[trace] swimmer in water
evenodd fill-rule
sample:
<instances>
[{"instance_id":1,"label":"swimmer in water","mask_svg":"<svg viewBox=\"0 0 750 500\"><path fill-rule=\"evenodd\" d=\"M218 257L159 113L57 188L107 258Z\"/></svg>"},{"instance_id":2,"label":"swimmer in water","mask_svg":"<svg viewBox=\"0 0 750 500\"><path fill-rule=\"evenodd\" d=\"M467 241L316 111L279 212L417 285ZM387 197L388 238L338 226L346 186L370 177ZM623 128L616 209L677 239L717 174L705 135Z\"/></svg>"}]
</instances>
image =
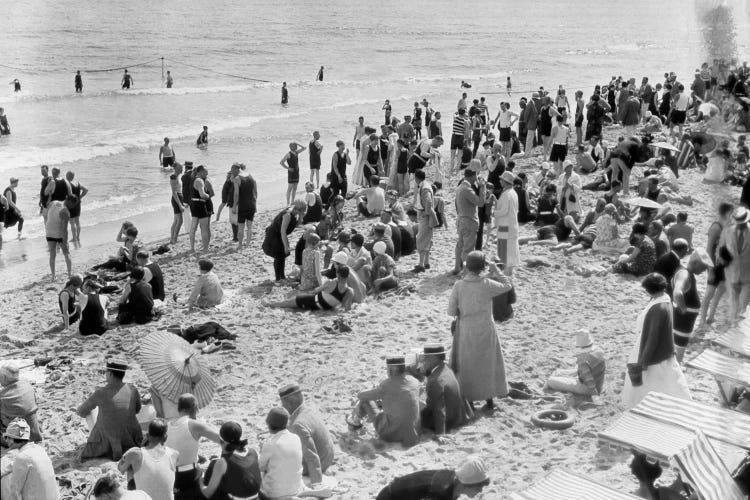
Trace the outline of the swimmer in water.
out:
<instances>
[{"instance_id":1,"label":"swimmer in water","mask_svg":"<svg viewBox=\"0 0 750 500\"><path fill-rule=\"evenodd\" d=\"M509 96L511 95L511 91L512 85L510 76L507 77L506 88L507 92Z\"/></svg>"},{"instance_id":2,"label":"swimmer in water","mask_svg":"<svg viewBox=\"0 0 750 500\"><path fill-rule=\"evenodd\" d=\"M161 147L159 153L159 161L162 168L169 168L173 167L175 159L175 153L173 149L170 145L170 140L166 136L164 139L164 143Z\"/></svg>"},{"instance_id":3,"label":"swimmer in water","mask_svg":"<svg viewBox=\"0 0 750 500\"><path fill-rule=\"evenodd\" d=\"M167 73L166 84L167 89L168 88L172 88L173 84L173 79L171 75L171 73L168 69Z\"/></svg>"},{"instance_id":4,"label":"swimmer in water","mask_svg":"<svg viewBox=\"0 0 750 500\"><path fill-rule=\"evenodd\" d=\"M18 79L15 79L9 83L13 85L14 85L14 92L20 92L21 90L21 84L19 80Z\"/></svg>"},{"instance_id":5,"label":"swimmer in water","mask_svg":"<svg viewBox=\"0 0 750 500\"><path fill-rule=\"evenodd\" d=\"M7 117L4 112L4 108L0 107L0 135L10 135L11 132L10 129Z\"/></svg>"},{"instance_id":6,"label":"swimmer in water","mask_svg":"<svg viewBox=\"0 0 750 500\"><path fill-rule=\"evenodd\" d=\"M75 88L75 92L78 93L82 93L83 84L82 81L82 77L79 69L76 73L74 81Z\"/></svg>"},{"instance_id":7,"label":"swimmer in water","mask_svg":"<svg viewBox=\"0 0 750 500\"><path fill-rule=\"evenodd\" d=\"M197 139L196 144L199 147L203 147L207 146L208 142L208 128L207 126L203 126L203 130L200 134Z\"/></svg>"},{"instance_id":8,"label":"swimmer in water","mask_svg":"<svg viewBox=\"0 0 750 500\"><path fill-rule=\"evenodd\" d=\"M461 84L461 88L471 88L471 84L468 83L462 80Z\"/></svg>"},{"instance_id":9,"label":"swimmer in water","mask_svg":"<svg viewBox=\"0 0 750 500\"><path fill-rule=\"evenodd\" d=\"M130 89L131 87L134 83L134 81L131 75L129 74L127 69L125 69L124 72L121 83L121 88L124 89Z\"/></svg>"},{"instance_id":10,"label":"swimmer in water","mask_svg":"<svg viewBox=\"0 0 750 500\"><path fill-rule=\"evenodd\" d=\"M321 81L321 83L324 79L324 66L321 66L318 72L316 79L317 81Z\"/></svg>"},{"instance_id":11,"label":"swimmer in water","mask_svg":"<svg viewBox=\"0 0 750 500\"><path fill-rule=\"evenodd\" d=\"M288 102L288 90L286 84L286 82L283 82L281 90L281 103L283 104L287 104Z\"/></svg>"}]
</instances>

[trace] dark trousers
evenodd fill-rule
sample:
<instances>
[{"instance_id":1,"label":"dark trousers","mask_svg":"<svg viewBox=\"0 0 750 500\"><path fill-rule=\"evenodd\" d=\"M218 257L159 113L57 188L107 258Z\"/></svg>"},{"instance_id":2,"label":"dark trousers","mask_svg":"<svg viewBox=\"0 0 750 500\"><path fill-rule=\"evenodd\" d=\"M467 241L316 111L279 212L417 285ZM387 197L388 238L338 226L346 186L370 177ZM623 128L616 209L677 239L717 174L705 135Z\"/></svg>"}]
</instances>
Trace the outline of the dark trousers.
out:
<instances>
[{"instance_id":1,"label":"dark trousers","mask_svg":"<svg viewBox=\"0 0 750 500\"><path fill-rule=\"evenodd\" d=\"M480 221L477 233L477 237L475 245L475 250L479 250L481 251L483 247L483 234L485 223L480 220Z\"/></svg>"},{"instance_id":2,"label":"dark trousers","mask_svg":"<svg viewBox=\"0 0 750 500\"><path fill-rule=\"evenodd\" d=\"M192 470L179 472L175 472L174 495L175 500L201 500L204 498L201 493L199 483L201 475L200 467Z\"/></svg>"},{"instance_id":3,"label":"dark trousers","mask_svg":"<svg viewBox=\"0 0 750 500\"><path fill-rule=\"evenodd\" d=\"M233 236L233 241L238 241L238 225L236 224L231 224Z\"/></svg>"},{"instance_id":4,"label":"dark trousers","mask_svg":"<svg viewBox=\"0 0 750 500\"><path fill-rule=\"evenodd\" d=\"M335 174L333 174L331 183L332 193L332 197L338 194L345 198L347 194L348 190L348 182L345 177L340 183Z\"/></svg>"}]
</instances>

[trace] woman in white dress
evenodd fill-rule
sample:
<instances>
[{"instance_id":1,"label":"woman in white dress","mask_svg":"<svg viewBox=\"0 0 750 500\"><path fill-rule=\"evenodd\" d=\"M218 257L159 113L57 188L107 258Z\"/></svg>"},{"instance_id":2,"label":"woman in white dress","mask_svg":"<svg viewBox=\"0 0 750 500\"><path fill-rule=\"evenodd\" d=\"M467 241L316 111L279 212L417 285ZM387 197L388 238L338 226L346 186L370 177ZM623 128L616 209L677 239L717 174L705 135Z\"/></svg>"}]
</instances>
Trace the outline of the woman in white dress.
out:
<instances>
[{"instance_id":1,"label":"woman in white dress","mask_svg":"<svg viewBox=\"0 0 750 500\"><path fill-rule=\"evenodd\" d=\"M620 255L628 248L629 242L625 239L619 237L617 209L615 205L610 203L605 206L603 214L598 217L595 223L597 228L596 237L592 246L592 250L608 255Z\"/></svg>"},{"instance_id":2,"label":"woman in white dress","mask_svg":"<svg viewBox=\"0 0 750 500\"><path fill-rule=\"evenodd\" d=\"M622 394L622 401L626 409L634 408L651 390L688 400L692 400L685 376L675 357L673 338L672 306L670 297L666 293L667 281L660 273L650 273L642 280L642 286L652 298L636 319L636 341L628 359L626 376Z\"/></svg>"}]
</instances>

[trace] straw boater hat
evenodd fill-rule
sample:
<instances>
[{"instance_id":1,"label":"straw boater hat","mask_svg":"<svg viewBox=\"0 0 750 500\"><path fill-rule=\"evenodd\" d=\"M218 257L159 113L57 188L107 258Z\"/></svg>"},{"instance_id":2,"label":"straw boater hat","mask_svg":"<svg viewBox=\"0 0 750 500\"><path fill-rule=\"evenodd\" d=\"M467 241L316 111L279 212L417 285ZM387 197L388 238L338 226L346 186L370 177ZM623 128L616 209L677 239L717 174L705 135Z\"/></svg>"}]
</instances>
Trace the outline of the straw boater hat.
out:
<instances>
[{"instance_id":1,"label":"straw boater hat","mask_svg":"<svg viewBox=\"0 0 750 500\"><path fill-rule=\"evenodd\" d=\"M404 366L406 365L404 356L390 356L386 358L386 364L388 367L395 366Z\"/></svg>"},{"instance_id":2,"label":"straw boater hat","mask_svg":"<svg viewBox=\"0 0 750 500\"><path fill-rule=\"evenodd\" d=\"M738 207L735 211L733 215L734 222L737 224L742 224L746 223L750 221L750 211L743 207Z\"/></svg>"},{"instance_id":3,"label":"straw boater hat","mask_svg":"<svg viewBox=\"0 0 750 500\"><path fill-rule=\"evenodd\" d=\"M586 329L582 329L577 332L576 339L576 347L581 349L586 348L593 346L594 342L593 338L590 332Z\"/></svg>"},{"instance_id":4,"label":"straw boater hat","mask_svg":"<svg viewBox=\"0 0 750 500\"><path fill-rule=\"evenodd\" d=\"M279 398L283 399L294 394L301 392L301 390L298 384L293 383L284 386L278 390Z\"/></svg>"},{"instance_id":5,"label":"straw boater hat","mask_svg":"<svg viewBox=\"0 0 750 500\"><path fill-rule=\"evenodd\" d=\"M446 352L444 346L439 344L432 344L424 346L423 351L423 356L439 356L444 360Z\"/></svg>"},{"instance_id":6,"label":"straw boater hat","mask_svg":"<svg viewBox=\"0 0 750 500\"><path fill-rule=\"evenodd\" d=\"M119 359L112 358L106 359L106 369L110 371L115 371L125 373L129 368L128 364L124 361Z\"/></svg>"}]
</instances>

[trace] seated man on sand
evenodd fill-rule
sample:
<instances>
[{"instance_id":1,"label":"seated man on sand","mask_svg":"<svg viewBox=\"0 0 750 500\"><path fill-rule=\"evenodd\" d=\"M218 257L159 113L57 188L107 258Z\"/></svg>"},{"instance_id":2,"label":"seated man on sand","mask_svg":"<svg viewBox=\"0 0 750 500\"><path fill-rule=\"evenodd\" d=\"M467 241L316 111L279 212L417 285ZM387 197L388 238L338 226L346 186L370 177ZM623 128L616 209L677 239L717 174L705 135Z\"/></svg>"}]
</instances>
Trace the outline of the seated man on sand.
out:
<instances>
[{"instance_id":1,"label":"seated man on sand","mask_svg":"<svg viewBox=\"0 0 750 500\"><path fill-rule=\"evenodd\" d=\"M353 301L356 303L363 303L367 294L367 289L365 282L361 281L358 275L349 265L349 257L350 253L347 248L347 251L341 250L335 253L331 260L331 267L321 273L321 276L330 280L336 280L338 269L345 267L349 269L349 274L347 280L347 285L352 289L353 295Z\"/></svg>"},{"instance_id":2,"label":"seated man on sand","mask_svg":"<svg viewBox=\"0 0 750 500\"><path fill-rule=\"evenodd\" d=\"M456 470L446 469L417 471L396 478L380 491L375 500L404 500L421 499L452 500L467 497L472 498L480 493L482 489L490 483L486 465L479 457L469 456Z\"/></svg>"},{"instance_id":3,"label":"seated man on sand","mask_svg":"<svg viewBox=\"0 0 750 500\"><path fill-rule=\"evenodd\" d=\"M398 279L395 275L396 264L392 257L387 254L387 249L385 241L377 241L373 246L373 252L375 256L372 261L371 284L371 288L376 295L383 291L390 290L398 287L399 283Z\"/></svg>"},{"instance_id":4,"label":"seated man on sand","mask_svg":"<svg viewBox=\"0 0 750 500\"><path fill-rule=\"evenodd\" d=\"M280 500L294 498L305 489L302 477L302 471L303 453L300 438L288 430L289 414L284 408L272 408L267 415L266 422L271 436L263 443L258 461L261 474L261 488L259 498L271 500Z\"/></svg>"},{"instance_id":5,"label":"seated man on sand","mask_svg":"<svg viewBox=\"0 0 750 500\"><path fill-rule=\"evenodd\" d=\"M53 465L44 448L31 440L30 426L22 419L17 419L10 423L3 435L11 451L17 450L10 474L8 500L57 500L59 496L58 486Z\"/></svg>"},{"instance_id":6,"label":"seated man on sand","mask_svg":"<svg viewBox=\"0 0 750 500\"><path fill-rule=\"evenodd\" d=\"M117 461L121 458L124 452L133 447L141 446L142 438L142 431L136 416L141 411L141 400L138 390L134 385L123 382L124 374L129 367L123 360L107 359L106 364L106 384L96 389L93 393L77 410L78 416L86 419L91 431L81 455L81 460L102 457Z\"/></svg>"},{"instance_id":7,"label":"seated man on sand","mask_svg":"<svg viewBox=\"0 0 750 500\"><path fill-rule=\"evenodd\" d=\"M288 430L298 436L302 446L302 461L303 475L309 476L311 484L315 487L323 482L323 475L332 464L334 459L334 443L320 415L305 403L303 394L298 384L291 384L283 387L278 391L282 406L290 413Z\"/></svg>"},{"instance_id":8,"label":"seated man on sand","mask_svg":"<svg viewBox=\"0 0 750 500\"><path fill-rule=\"evenodd\" d=\"M576 345L577 351L576 355L577 367L573 370L557 370L547 381L546 388L552 391L567 392L584 396L601 395L604 381L606 363L603 351L594 344L593 338L588 330L582 329L576 334Z\"/></svg>"},{"instance_id":9,"label":"seated man on sand","mask_svg":"<svg viewBox=\"0 0 750 500\"><path fill-rule=\"evenodd\" d=\"M350 247L351 250L347 262L347 264L353 272L354 271L362 283L370 283L371 281L370 275L372 268L372 257L370 252L364 248L364 244L365 240L363 235L358 233L351 236Z\"/></svg>"},{"instance_id":10,"label":"seated man on sand","mask_svg":"<svg viewBox=\"0 0 750 500\"><path fill-rule=\"evenodd\" d=\"M426 403L420 414L422 427L433 431L439 436L464 424L470 417L467 403L462 396L458 382L454 373L445 361L447 356L443 345L428 345L423 348L422 361L422 369L426 376Z\"/></svg>"},{"instance_id":11,"label":"seated man on sand","mask_svg":"<svg viewBox=\"0 0 750 500\"><path fill-rule=\"evenodd\" d=\"M694 231L694 226L688 223L688 214L685 212L678 212L676 216L676 222L668 227L666 231L666 234L671 246L676 239L683 239L688 242L689 249L692 251L693 247L692 242Z\"/></svg>"},{"instance_id":12,"label":"seated man on sand","mask_svg":"<svg viewBox=\"0 0 750 500\"><path fill-rule=\"evenodd\" d=\"M198 261L199 273L200 273L193 288L188 300L188 311L192 312L193 308L209 308L218 305L223 299L223 291L218 277L213 271L214 263L208 259L201 259Z\"/></svg>"},{"instance_id":13,"label":"seated man on sand","mask_svg":"<svg viewBox=\"0 0 750 500\"><path fill-rule=\"evenodd\" d=\"M372 239L366 242L364 246L368 250L372 252L374 244L377 242L383 242L386 246L386 254L395 259L395 253L394 242L390 235L386 234L392 232L392 228L381 222L379 222L373 225L371 235Z\"/></svg>"},{"instance_id":14,"label":"seated man on sand","mask_svg":"<svg viewBox=\"0 0 750 500\"><path fill-rule=\"evenodd\" d=\"M0 368L0 444L6 446L3 436L8 425L17 418L23 418L28 425L30 430L31 441L37 442L42 440L41 432L37 414L38 409L36 395L33 387L29 382L19 379L19 370L16 366L9 364L3 364Z\"/></svg>"},{"instance_id":15,"label":"seated man on sand","mask_svg":"<svg viewBox=\"0 0 750 500\"><path fill-rule=\"evenodd\" d=\"M661 119L657 116L653 115L650 111L646 111L644 118L644 122L641 131L643 133L654 133L661 132L663 125Z\"/></svg>"},{"instance_id":16,"label":"seated man on sand","mask_svg":"<svg viewBox=\"0 0 750 500\"><path fill-rule=\"evenodd\" d=\"M361 392L357 395L358 401L351 415L347 417L347 422L353 429L359 429L363 425L361 419L366 417L368 421L373 423L375 431L380 439L389 442L398 442L405 446L413 446L418 442L420 426L419 391L419 384L417 380L406 373L405 357L389 357L386 361L388 372L388 378L381 382L376 388Z\"/></svg>"},{"instance_id":17,"label":"seated man on sand","mask_svg":"<svg viewBox=\"0 0 750 500\"><path fill-rule=\"evenodd\" d=\"M122 295L119 301L119 307L117 319L120 324L125 325L134 322L138 324L144 324L150 322L154 317L153 307L154 303L151 286L144 281L145 272L143 268L139 267L134 267L130 273L130 279L124 288Z\"/></svg>"},{"instance_id":18,"label":"seated man on sand","mask_svg":"<svg viewBox=\"0 0 750 500\"><path fill-rule=\"evenodd\" d=\"M355 193L353 197L356 198L358 211L362 215L367 218L378 217L385 208L385 192L380 185L380 178L376 175L370 176L370 186L362 189Z\"/></svg>"},{"instance_id":19,"label":"seated man on sand","mask_svg":"<svg viewBox=\"0 0 750 500\"><path fill-rule=\"evenodd\" d=\"M342 309L346 311L350 310L354 298L354 294L351 288L347 285L347 281L350 275L350 268L344 264L336 269L336 279L327 281L321 286L306 294L299 294L294 297L281 301L264 303L267 307L280 308L297 309L311 311Z\"/></svg>"},{"instance_id":20,"label":"seated man on sand","mask_svg":"<svg viewBox=\"0 0 750 500\"><path fill-rule=\"evenodd\" d=\"M596 170L597 165L590 153L586 151L584 146L579 146L578 151L576 155L577 166L580 173L589 174Z\"/></svg>"}]
</instances>

